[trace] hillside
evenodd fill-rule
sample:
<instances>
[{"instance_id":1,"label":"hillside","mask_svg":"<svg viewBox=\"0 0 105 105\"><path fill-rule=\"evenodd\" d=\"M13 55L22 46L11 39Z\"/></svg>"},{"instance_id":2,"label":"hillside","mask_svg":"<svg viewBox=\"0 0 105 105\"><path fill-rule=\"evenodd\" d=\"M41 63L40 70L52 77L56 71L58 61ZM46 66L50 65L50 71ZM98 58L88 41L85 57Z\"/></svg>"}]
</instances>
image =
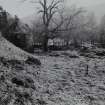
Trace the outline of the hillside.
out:
<instances>
[{"instance_id":1,"label":"hillside","mask_svg":"<svg viewBox=\"0 0 105 105\"><path fill-rule=\"evenodd\" d=\"M37 83L38 77L39 76L34 76L38 74L40 62L36 57L18 48L4 38L0 35L0 105L23 105L26 101L23 100L27 100L27 103L34 103L29 101L29 100L34 99L31 96L33 91L36 89L35 83Z\"/></svg>"},{"instance_id":2,"label":"hillside","mask_svg":"<svg viewBox=\"0 0 105 105\"><path fill-rule=\"evenodd\" d=\"M18 60L24 60L27 59L28 57L34 57L35 58L35 56L32 55L22 50L14 45L5 39L5 38L2 37L0 33L0 57L4 57L9 59L18 59ZM36 57L37 58L37 57Z\"/></svg>"}]
</instances>

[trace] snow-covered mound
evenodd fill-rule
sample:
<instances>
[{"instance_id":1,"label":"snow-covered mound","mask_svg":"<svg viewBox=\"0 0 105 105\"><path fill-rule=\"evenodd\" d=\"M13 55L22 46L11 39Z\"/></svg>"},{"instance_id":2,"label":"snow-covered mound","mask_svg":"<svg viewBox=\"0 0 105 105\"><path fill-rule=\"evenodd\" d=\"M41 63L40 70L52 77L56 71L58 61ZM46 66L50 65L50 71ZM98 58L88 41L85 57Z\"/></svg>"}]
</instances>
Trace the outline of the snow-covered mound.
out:
<instances>
[{"instance_id":1,"label":"snow-covered mound","mask_svg":"<svg viewBox=\"0 0 105 105\"><path fill-rule=\"evenodd\" d=\"M22 50L14 45L8 41L3 37L2 36L0 33L0 57L4 57L10 59L16 59L21 60L25 60L29 57L32 57L37 59L37 56L34 56Z\"/></svg>"},{"instance_id":2,"label":"snow-covered mound","mask_svg":"<svg viewBox=\"0 0 105 105\"><path fill-rule=\"evenodd\" d=\"M33 95L35 90L39 86L37 81L38 79L39 66L41 65L40 61L37 58L37 57L30 54L22 50L15 46L0 35L0 105L32 105L33 101L35 95Z\"/></svg>"}]
</instances>

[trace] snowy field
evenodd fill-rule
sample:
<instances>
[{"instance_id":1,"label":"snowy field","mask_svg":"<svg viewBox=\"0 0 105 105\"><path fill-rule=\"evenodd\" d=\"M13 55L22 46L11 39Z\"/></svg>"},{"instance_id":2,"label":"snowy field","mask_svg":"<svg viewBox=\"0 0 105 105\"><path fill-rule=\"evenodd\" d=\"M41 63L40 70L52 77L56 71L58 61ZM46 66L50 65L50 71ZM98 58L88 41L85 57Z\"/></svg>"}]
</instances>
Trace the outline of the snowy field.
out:
<instances>
[{"instance_id":1,"label":"snowy field","mask_svg":"<svg viewBox=\"0 0 105 105\"><path fill-rule=\"evenodd\" d=\"M105 50L103 49L94 49L86 52L74 51L57 51L46 53L47 54L41 53L35 54L35 56L29 54L24 52L17 48L8 44L7 49L4 48L2 42L1 44L0 43L1 47L2 48L0 60L0 105L105 105ZM27 61L27 57L31 57L32 58L29 63L25 61ZM41 65L37 65L39 61L36 60L35 57L39 59L41 61ZM14 52L15 56L11 54ZM35 61L33 64L33 57ZM9 47L11 49L8 49L8 45ZM6 57L9 56L8 58Z\"/></svg>"},{"instance_id":2,"label":"snowy field","mask_svg":"<svg viewBox=\"0 0 105 105\"><path fill-rule=\"evenodd\" d=\"M61 52L53 53L45 55L40 55L39 58L40 59L42 64L40 72L40 83L43 84L44 87L42 91L44 92L44 98L43 98L47 103L48 105L52 104L50 105L105 105L105 61L104 57L98 58L99 57L94 58L90 58L81 56L76 52L75 51L71 52L67 51L69 52Z\"/></svg>"}]
</instances>

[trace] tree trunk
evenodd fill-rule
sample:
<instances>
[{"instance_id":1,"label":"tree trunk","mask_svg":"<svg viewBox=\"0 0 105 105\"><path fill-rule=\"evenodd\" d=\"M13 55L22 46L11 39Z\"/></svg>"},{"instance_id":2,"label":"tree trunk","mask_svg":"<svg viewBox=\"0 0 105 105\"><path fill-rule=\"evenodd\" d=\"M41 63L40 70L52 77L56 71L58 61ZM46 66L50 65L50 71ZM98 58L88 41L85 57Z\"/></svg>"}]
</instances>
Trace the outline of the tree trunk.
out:
<instances>
[{"instance_id":1,"label":"tree trunk","mask_svg":"<svg viewBox=\"0 0 105 105\"><path fill-rule=\"evenodd\" d=\"M43 41L43 51L46 52L48 51L48 35L45 35Z\"/></svg>"},{"instance_id":2,"label":"tree trunk","mask_svg":"<svg viewBox=\"0 0 105 105\"><path fill-rule=\"evenodd\" d=\"M66 48L69 48L69 42L70 41L66 40Z\"/></svg>"}]
</instances>

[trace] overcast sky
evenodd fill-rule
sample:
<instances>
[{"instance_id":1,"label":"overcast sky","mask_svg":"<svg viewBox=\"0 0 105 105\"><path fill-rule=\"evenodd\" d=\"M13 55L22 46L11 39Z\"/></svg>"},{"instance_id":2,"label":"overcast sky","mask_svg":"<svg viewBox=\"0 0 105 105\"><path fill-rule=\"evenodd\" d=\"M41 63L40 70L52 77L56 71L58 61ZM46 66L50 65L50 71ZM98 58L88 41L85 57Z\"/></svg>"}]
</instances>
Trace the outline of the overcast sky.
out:
<instances>
[{"instance_id":1,"label":"overcast sky","mask_svg":"<svg viewBox=\"0 0 105 105\"><path fill-rule=\"evenodd\" d=\"M4 8L10 13L13 15L15 15L15 14L19 16L20 18L28 16L34 13L35 11L36 13L36 10L34 6L35 5L31 5L33 4L27 2L25 3L18 2L21 0L0 0L0 5L4 7L2 8ZM77 6L88 7L95 5L96 5L100 4L105 3L105 0L68 0L67 5L69 6L72 2L72 4L76 4Z\"/></svg>"}]
</instances>

